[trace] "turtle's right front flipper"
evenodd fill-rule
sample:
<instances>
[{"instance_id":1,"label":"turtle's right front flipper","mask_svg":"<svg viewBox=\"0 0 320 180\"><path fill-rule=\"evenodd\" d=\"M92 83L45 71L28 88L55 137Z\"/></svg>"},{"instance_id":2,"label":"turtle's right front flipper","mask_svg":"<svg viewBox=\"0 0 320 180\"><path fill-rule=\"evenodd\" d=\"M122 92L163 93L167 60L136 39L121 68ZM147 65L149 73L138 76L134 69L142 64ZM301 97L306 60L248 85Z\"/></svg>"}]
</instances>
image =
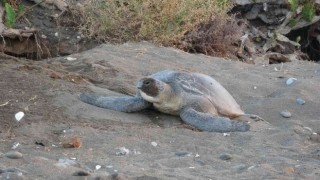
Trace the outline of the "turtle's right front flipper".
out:
<instances>
[{"instance_id":1,"label":"turtle's right front flipper","mask_svg":"<svg viewBox=\"0 0 320 180\"><path fill-rule=\"evenodd\" d=\"M180 116L182 120L186 123L191 125L203 131L216 132L224 133L225 132L238 132L236 131L243 132L247 131L250 129L250 125L246 123L237 121L233 121L228 118L201 112L197 111L192 108L186 108L181 111Z\"/></svg>"},{"instance_id":2,"label":"turtle's right front flipper","mask_svg":"<svg viewBox=\"0 0 320 180\"><path fill-rule=\"evenodd\" d=\"M80 100L86 103L99 107L113 110L123 112L133 112L142 110L151 106L151 104L143 99L142 97L137 96L131 97L133 96L118 96L120 97L112 96L98 96L93 94L89 94L81 93L80 96Z\"/></svg>"}]
</instances>

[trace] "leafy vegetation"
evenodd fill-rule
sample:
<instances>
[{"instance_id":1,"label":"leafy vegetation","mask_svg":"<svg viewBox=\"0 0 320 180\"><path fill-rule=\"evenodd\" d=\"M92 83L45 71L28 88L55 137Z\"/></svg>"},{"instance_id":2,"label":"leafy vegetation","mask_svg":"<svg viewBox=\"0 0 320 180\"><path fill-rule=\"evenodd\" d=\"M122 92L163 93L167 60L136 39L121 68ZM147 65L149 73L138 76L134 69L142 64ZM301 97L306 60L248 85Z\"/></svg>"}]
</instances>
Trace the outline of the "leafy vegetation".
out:
<instances>
[{"instance_id":1,"label":"leafy vegetation","mask_svg":"<svg viewBox=\"0 0 320 180\"><path fill-rule=\"evenodd\" d=\"M217 0L218 6L223 9L227 9L225 8L229 7L229 2L230 4L229 0Z\"/></svg>"},{"instance_id":2,"label":"leafy vegetation","mask_svg":"<svg viewBox=\"0 0 320 180\"><path fill-rule=\"evenodd\" d=\"M16 20L16 13L12 6L8 3L5 3L6 20L6 24L10 29L13 26Z\"/></svg>"},{"instance_id":3,"label":"leafy vegetation","mask_svg":"<svg viewBox=\"0 0 320 180\"><path fill-rule=\"evenodd\" d=\"M288 26L292 28L293 27L299 22L295 19L290 19L290 22L289 20Z\"/></svg>"},{"instance_id":4,"label":"leafy vegetation","mask_svg":"<svg viewBox=\"0 0 320 180\"><path fill-rule=\"evenodd\" d=\"M300 4L299 5L299 0L288 0L292 12L297 12L297 10L299 7L300 5L302 8L302 17L307 21L312 21L313 17L314 17L316 12L314 0L308 0L304 1ZM292 23L291 25L293 25Z\"/></svg>"},{"instance_id":5,"label":"leafy vegetation","mask_svg":"<svg viewBox=\"0 0 320 180\"><path fill-rule=\"evenodd\" d=\"M290 5L291 11L295 12L298 8L299 6L299 0L288 0L288 2Z\"/></svg>"},{"instance_id":6,"label":"leafy vegetation","mask_svg":"<svg viewBox=\"0 0 320 180\"><path fill-rule=\"evenodd\" d=\"M310 22L314 19L313 18L315 15L316 9L315 11L314 3L310 1L308 1L307 3L306 1L306 5L305 3L302 10L302 15L304 19Z\"/></svg>"},{"instance_id":7,"label":"leafy vegetation","mask_svg":"<svg viewBox=\"0 0 320 180\"><path fill-rule=\"evenodd\" d=\"M16 0L2 0L1 3L5 8L5 21L6 25L10 28L12 28L15 23L17 19L17 14L23 13L25 11L25 7L20 1Z\"/></svg>"}]
</instances>

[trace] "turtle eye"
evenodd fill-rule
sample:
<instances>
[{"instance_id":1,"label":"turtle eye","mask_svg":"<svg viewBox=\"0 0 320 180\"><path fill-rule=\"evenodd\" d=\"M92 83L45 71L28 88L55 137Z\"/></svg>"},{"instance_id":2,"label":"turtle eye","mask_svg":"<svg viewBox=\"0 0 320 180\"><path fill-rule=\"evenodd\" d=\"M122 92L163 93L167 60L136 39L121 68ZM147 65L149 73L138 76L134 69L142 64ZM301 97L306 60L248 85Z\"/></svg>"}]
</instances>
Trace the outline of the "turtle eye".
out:
<instances>
[{"instance_id":1,"label":"turtle eye","mask_svg":"<svg viewBox=\"0 0 320 180\"><path fill-rule=\"evenodd\" d=\"M150 85L150 81L145 81L144 84L146 85Z\"/></svg>"}]
</instances>

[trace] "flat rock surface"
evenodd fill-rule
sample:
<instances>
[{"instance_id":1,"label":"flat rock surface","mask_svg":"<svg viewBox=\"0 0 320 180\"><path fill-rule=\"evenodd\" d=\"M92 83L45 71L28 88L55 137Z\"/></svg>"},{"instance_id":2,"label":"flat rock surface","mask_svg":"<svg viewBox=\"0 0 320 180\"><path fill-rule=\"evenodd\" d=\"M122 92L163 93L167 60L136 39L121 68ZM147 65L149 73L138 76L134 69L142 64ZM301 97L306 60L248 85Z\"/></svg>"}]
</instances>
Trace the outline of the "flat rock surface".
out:
<instances>
[{"instance_id":1,"label":"flat rock surface","mask_svg":"<svg viewBox=\"0 0 320 180\"><path fill-rule=\"evenodd\" d=\"M279 72L281 64L265 65L253 65L201 55L190 54L171 48L156 47L148 43L130 43L121 45L103 45L82 53L41 61L33 61L0 59L0 179L11 175L30 179L75 179L78 172L86 172L89 179L99 178L152 179L293 179L318 179L320 172L320 148L318 139L320 131L320 64L306 61L295 61L284 64ZM92 92L103 95L117 95L124 94L131 95L135 93L135 84L139 78L164 69L173 69L200 72L214 77L233 95L244 111L261 116L270 123L251 121L251 131L243 133L231 133L227 137L220 133L200 132L183 125L179 118L163 114L150 110L129 114L103 109L82 103L78 98L79 92ZM61 144L75 137L80 140L81 146L77 148L64 148ZM12 151L14 145L14 150L23 154L22 159L11 159L4 156L6 152ZM25 115L18 123L13 116L21 110ZM289 118L281 117L281 111L288 111L293 115ZM291 86L286 85L286 80L291 77L297 79ZM307 102L303 106L296 103L296 98L301 98ZM123 147L130 151L124 155L116 154ZM177 156L175 152L188 152L188 156ZM225 154L232 157L225 161L219 157ZM158 145L152 146L152 141ZM102 167L96 170L97 165Z\"/></svg>"}]
</instances>

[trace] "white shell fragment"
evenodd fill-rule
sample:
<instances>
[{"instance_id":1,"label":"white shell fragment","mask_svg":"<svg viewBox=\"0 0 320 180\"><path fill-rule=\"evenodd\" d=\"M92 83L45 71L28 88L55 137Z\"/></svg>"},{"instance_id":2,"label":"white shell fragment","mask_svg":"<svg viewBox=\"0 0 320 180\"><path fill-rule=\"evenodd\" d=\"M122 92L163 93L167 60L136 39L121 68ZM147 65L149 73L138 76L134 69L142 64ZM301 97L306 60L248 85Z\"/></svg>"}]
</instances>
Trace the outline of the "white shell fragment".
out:
<instances>
[{"instance_id":1,"label":"white shell fragment","mask_svg":"<svg viewBox=\"0 0 320 180\"><path fill-rule=\"evenodd\" d=\"M289 78L288 80L287 78L286 85L288 85L288 86L294 83L297 79L295 78Z\"/></svg>"},{"instance_id":2,"label":"white shell fragment","mask_svg":"<svg viewBox=\"0 0 320 180\"><path fill-rule=\"evenodd\" d=\"M24 116L25 115L24 112L21 111L15 114L15 119L19 122Z\"/></svg>"},{"instance_id":3,"label":"white shell fragment","mask_svg":"<svg viewBox=\"0 0 320 180\"><path fill-rule=\"evenodd\" d=\"M97 170L99 170L101 167L101 165L96 165L95 168Z\"/></svg>"},{"instance_id":4,"label":"white shell fragment","mask_svg":"<svg viewBox=\"0 0 320 180\"><path fill-rule=\"evenodd\" d=\"M13 149L13 150L17 148L20 144L19 142L14 142L11 149Z\"/></svg>"},{"instance_id":5,"label":"white shell fragment","mask_svg":"<svg viewBox=\"0 0 320 180\"><path fill-rule=\"evenodd\" d=\"M156 142L151 142L151 145L155 147L158 145Z\"/></svg>"},{"instance_id":6,"label":"white shell fragment","mask_svg":"<svg viewBox=\"0 0 320 180\"><path fill-rule=\"evenodd\" d=\"M67 57L65 58L69 61L73 61L77 60L77 58L71 57Z\"/></svg>"},{"instance_id":7,"label":"white shell fragment","mask_svg":"<svg viewBox=\"0 0 320 180\"><path fill-rule=\"evenodd\" d=\"M230 133L223 133L223 135L224 137L229 136L230 136Z\"/></svg>"}]
</instances>

